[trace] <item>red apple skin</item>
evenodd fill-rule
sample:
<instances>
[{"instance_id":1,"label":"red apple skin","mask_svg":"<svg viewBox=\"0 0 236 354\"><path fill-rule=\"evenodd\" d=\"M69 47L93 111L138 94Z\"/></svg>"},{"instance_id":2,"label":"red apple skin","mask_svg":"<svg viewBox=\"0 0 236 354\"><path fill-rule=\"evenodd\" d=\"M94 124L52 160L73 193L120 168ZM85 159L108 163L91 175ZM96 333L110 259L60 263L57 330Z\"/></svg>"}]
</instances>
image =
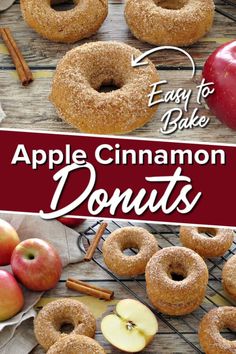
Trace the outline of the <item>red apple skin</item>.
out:
<instances>
[{"instance_id":1,"label":"red apple skin","mask_svg":"<svg viewBox=\"0 0 236 354\"><path fill-rule=\"evenodd\" d=\"M213 114L225 124L236 131L236 42L235 40L221 46L215 51L210 55L205 64L203 71L203 78L208 82L214 82L215 92L209 96L206 100L209 107Z\"/></svg>"},{"instance_id":2,"label":"red apple skin","mask_svg":"<svg viewBox=\"0 0 236 354\"><path fill-rule=\"evenodd\" d=\"M3 270L0 270L0 322L7 320L11 318L17 314L23 307L24 303L24 299L22 290L15 279L10 273Z\"/></svg>"},{"instance_id":3,"label":"red apple skin","mask_svg":"<svg viewBox=\"0 0 236 354\"><path fill-rule=\"evenodd\" d=\"M12 271L17 279L26 287L31 290L36 291L46 291L55 287L60 278L62 271L62 264L61 259L57 251L48 243L40 239L28 239L20 243L15 249L12 255L11 262Z\"/></svg>"},{"instance_id":4,"label":"red apple skin","mask_svg":"<svg viewBox=\"0 0 236 354\"><path fill-rule=\"evenodd\" d=\"M86 220L84 219L68 217L59 217L57 220L61 222L63 224L69 227L74 228L78 226L84 222Z\"/></svg>"},{"instance_id":5,"label":"red apple skin","mask_svg":"<svg viewBox=\"0 0 236 354\"><path fill-rule=\"evenodd\" d=\"M20 242L18 235L15 230L9 223L4 220L0 219L0 266L10 265L11 258L13 251L15 248Z\"/></svg>"}]
</instances>

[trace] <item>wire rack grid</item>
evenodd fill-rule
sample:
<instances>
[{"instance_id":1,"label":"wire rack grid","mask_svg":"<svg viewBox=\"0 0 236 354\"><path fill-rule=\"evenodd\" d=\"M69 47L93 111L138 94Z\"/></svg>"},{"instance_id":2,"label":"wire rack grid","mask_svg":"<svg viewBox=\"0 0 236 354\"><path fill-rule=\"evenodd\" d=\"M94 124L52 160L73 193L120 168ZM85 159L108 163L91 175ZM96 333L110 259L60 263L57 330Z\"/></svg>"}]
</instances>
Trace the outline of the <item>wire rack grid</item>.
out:
<instances>
[{"instance_id":1,"label":"wire rack grid","mask_svg":"<svg viewBox=\"0 0 236 354\"><path fill-rule=\"evenodd\" d=\"M235 303L223 292L221 281L221 275L222 269L225 263L232 255L236 254L236 242L234 241L231 249L222 257L211 259L206 261L209 271L209 281L206 296L204 301L198 309L191 314L180 317L173 317L162 314L155 309L150 302L146 294L145 277L141 276L127 279L119 277L111 272L105 265L102 255L102 244L107 237L116 229L126 226L139 226L143 227L153 234L157 238L160 249L172 246L181 246L179 239L178 228L174 226L125 222L112 221L108 225L95 254L93 258L93 262L111 277L111 280L118 283L130 297L137 299L150 308L157 317L159 324L159 331L157 335L165 334L166 329L176 335L180 343L180 348L182 342L188 349L184 353L203 353L200 347L198 339L198 330L199 324L202 318L210 309L224 305L235 306ZM89 246L91 241L102 221L97 221L90 227L80 235L78 243L80 245L82 239L86 249ZM230 340L235 340L235 334L229 329L225 329L221 334L226 338ZM180 353L180 351L168 351L168 344L165 343L165 348L158 347L158 353ZM131 255L137 253L137 250L132 249L124 251ZM150 351L145 351L145 353L157 353L152 350Z\"/></svg>"}]
</instances>

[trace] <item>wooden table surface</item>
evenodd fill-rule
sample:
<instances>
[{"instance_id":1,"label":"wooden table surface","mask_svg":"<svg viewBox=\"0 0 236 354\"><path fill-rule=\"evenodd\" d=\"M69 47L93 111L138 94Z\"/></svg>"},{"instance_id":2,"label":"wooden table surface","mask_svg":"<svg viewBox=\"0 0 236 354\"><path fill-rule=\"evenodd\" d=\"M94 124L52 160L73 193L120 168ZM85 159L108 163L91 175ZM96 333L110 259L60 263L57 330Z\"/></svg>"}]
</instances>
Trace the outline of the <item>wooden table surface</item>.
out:
<instances>
[{"instance_id":1,"label":"wooden table surface","mask_svg":"<svg viewBox=\"0 0 236 354\"><path fill-rule=\"evenodd\" d=\"M85 42L73 45L52 43L40 37L23 22L20 11L19 1L17 1L7 12L0 14L0 25L10 27L19 46L34 73L35 81L27 88L21 87L10 58L4 45L0 43L0 101L8 117L0 124L0 128L9 128L43 130L66 132L79 132L58 118L53 107L48 100L52 78L58 60L70 49ZM210 33L196 44L187 49L196 62L198 76L194 80L190 79L191 68L186 58L173 52L162 52L151 57L160 72L161 79L169 80L168 89L182 87L188 89L194 88L199 77L204 63L210 53L221 44L235 38L236 32L236 23L232 20L217 12L215 16L214 26ZM187 343L186 339L199 348L197 329L199 321L205 313L202 308L183 319L165 318L172 327L161 321L159 334L155 337L154 342L143 352L148 353L168 354L175 353L193 353L198 352ZM168 137L162 135L159 131L161 125L160 118L169 106L162 104L155 117L143 127L131 133L132 136L152 137L173 139L231 143L236 143L235 133L223 125L213 117L208 128L180 131ZM79 296L73 292L66 289L65 281L69 276L82 279L114 290L116 295L115 300L133 296L127 290L113 279L94 262L71 265L64 270L61 280L56 289L45 294L43 301L66 296ZM123 16L124 0L109 0L109 16L97 34L86 41L109 40L116 40L125 42L138 48L143 52L153 47L149 44L141 43L132 36L128 29ZM104 339L100 330L99 323L102 316L113 308L114 303L92 302L86 297L82 297L83 301L89 304L96 313L98 320L98 328L96 338L104 347L108 353L121 353L109 345ZM222 290L220 282L216 282L213 275L208 290L208 299L204 304L204 308L213 308L216 301L225 304L225 295L219 295ZM134 282L128 279L124 283L143 299L143 290ZM217 0L217 6L225 11L229 11L236 16L236 10ZM89 221L80 227L78 231L82 231L95 222ZM45 353L38 345L31 353L36 354ZM167 246L166 241L157 233L158 238L163 247ZM204 105L200 110L201 114L210 114ZM102 256L97 252L95 256L102 264ZM184 339L172 329L177 327ZM215 286L219 287L219 294L214 293ZM159 231L166 228L160 226ZM192 104L190 110L194 109Z\"/></svg>"},{"instance_id":2,"label":"wooden table surface","mask_svg":"<svg viewBox=\"0 0 236 354\"><path fill-rule=\"evenodd\" d=\"M48 100L52 77L58 60L70 49L85 42L84 41L71 45L52 43L42 38L25 24L22 18L18 1L5 13L0 14L0 25L10 27L18 44L34 73L35 82L26 88L22 88L19 82L10 58L4 45L0 43L0 100L7 115L6 119L0 124L0 128L9 128L43 130L69 132L79 132L58 118L52 105ZM160 52L151 56L160 73L161 80L169 80L169 85L165 87L164 91L179 87L195 89L204 63L210 53L220 45L236 37L236 22L216 12L214 25L210 33L196 44L187 49L194 59L198 68L197 73L198 77L191 79L190 63L187 58L172 51ZM162 126L161 117L172 105L161 104L155 117L147 125L129 134L134 136L153 137L169 139L231 143L236 143L235 132L226 127L213 117L208 127L204 129L198 128L180 131L170 136L165 136L159 132ZM138 48L143 52L154 47L137 40L132 36L124 20L124 0L109 0L109 15L97 34L85 41L110 40L122 41ZM236 8L227 5L221 0L215 1L219 8L236 16ZM200 109L201 115L211 115L204 105ZM192 103L189 109L190 113L196 105Z\"/></svg>"}]
</instances>

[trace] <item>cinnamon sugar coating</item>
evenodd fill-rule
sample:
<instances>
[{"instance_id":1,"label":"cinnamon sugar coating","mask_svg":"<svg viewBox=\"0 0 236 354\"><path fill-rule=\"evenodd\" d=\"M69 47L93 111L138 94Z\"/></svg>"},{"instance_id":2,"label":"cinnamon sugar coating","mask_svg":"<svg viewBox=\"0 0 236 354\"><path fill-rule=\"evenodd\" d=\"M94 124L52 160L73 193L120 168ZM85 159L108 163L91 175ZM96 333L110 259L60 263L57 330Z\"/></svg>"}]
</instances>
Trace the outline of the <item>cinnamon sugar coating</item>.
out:
<instances>
[{"instance_id":1,"label":"cinnamon sugar coating","mask_svg":"<svg viewBox=\"0 0 236 354\"><path fill-rule=\"evenodd\" d=\"M186 46L193 44L206 34L212 27L214 15L214 0L126 0L125 12L125 16L128 26L135 37L142 41L157 45L163 45Z\"/></svg>"},{"instance_id":2,"label":"cinnamon sugar coating","mask_svg":"<svg viewBox=\"0 0 236 354\"><path fill-rule=\"evenodd\" d=\"M158 250L158 245L157 241L154 236L144 229L140 227L125 227L116 230L107 238L103 245L103 252L104 260L108 268L112 270L115 273L121 276L136 276L144 273L147 264L149 260ZM124 249L133 248L140 250L137 254L132 256L128 256L123 253Z\"/></svg>"},{"instance_id":3,"label":"cinnamon sugar coating","mask_svg":"<svg viewBox=\"0 0 236 354\"><path fill-rule=\"evenodd\" d=\"M222 228L193 227L181 226L180 231L180 240L184 246L193 250L199 254L203 257L208 258L222 256L229 250L232 245L235 236L233 230ZM210 233L215 237L208 237L202 234L205 233Z\"/></svg>"},{"instance_id":4,"label":"cinnamon sugar coating","mask_svg":"<svg viewBox=\"0 0 236 354\"><path fill-rule=\"evenodd\" d=\"M200 305L204 298L208 281L208 270L206 265L202 258L196 253L189 249L182 247L169 247L161 250L154 255L148 263L146 269L146 275L147 293L150 300L157 309L165 314L177 316L180 315L184 315L192 312Z\"/></svg>"},{"instance_id":5,"label":"cinnamon sugar coating","mask_svg":"<svg viewBox=\"0 0 236 354\"><path fill-rule=\"evenodd\" d=\"M225 290L235 301L236 299L236 255L234 255L226 262L223 268L222 275L222 283Z\"/></svg>"},{"instance_id":6,"label":"cinnamon sugar coating","mask_svg":"<svg viewBox=\"0 0 236 354\"><path fill-rule=\"evenodd\" d=\"M34 329L35 335L39 343L46 351L56 342L60 339L68 336L68 334L62 333L60 331L61 326L65 324L71 324L74 326L74 330L70 334L83 335L90 337L94 337L96 328L96 321L94 317L86 305L83 304L76 300L70 299L60 299L50 303L43 307L43 308L39 313L34 322Z\"/></svg>"},{"instance_id":7,"label":"cinnamon sugar coating","mask_svg":"<svg viewBox=\"0 0 236 354\"><path fill-rule=\"evenodd\" d=\"M232 330L236 330L236 307L229 307L225 306L225 307L216 308L212 310L204 316L200 324L199 331L199 338L202 349L204 350L206 354L236 354L236 341L231 341L226 339L221 335L220 331L224 329L229 328Z\"/></svg>"},{"instance_id":8,"label":"cinnamon sugar coating","mask_svg":"<svg viewBox=\"0 0 236 354\"><path fill-rule=\"evenodd\" d=\"M20 0L23 17L26 23L43 37L56 42L72 43L91 36L96 33L104 21L108 13L108 0L82 0L84 1L74 0L76 6L72 9L67 11L55 11L51 6L51 0ZM64 1L54 0L52 4L66 2Z\"/></svg>"},{"instance_id":9,"label":"cinnamon sugar coating","mask_svg":"<svg viewBox=\"0 0 236 354\"><path fill-rule=\"evenodd\" d=\"M156 105L150 108L148 106L148 95L151 91L150 85L160 80L155 67L149 60L147 66L143 66L135 68L131 67L131 59L133 54L136 56L142 55L140 51L128 45L118 42L93 42L81 46L69 51L59 63L53 81L50 99L56 108L60 117L83 132L99 134L106 134L125 133L133 130L145 124L155 113L157 109ZM100 86L113 84L118 88L110 92L99 92Z\"/></svg>"},{"instance_id":10,"label":"cinnamon sugar coating","mask_svg":"<svg viewBox=\"0 0 236 354\"><path fill-rule=\"evenodd\" d=\"M69 335L59 340L51 347L47 353L48 354L104 354L106 353L104 349L93 339L85 336L77 335Z\"/></svg>"}]
</instances>

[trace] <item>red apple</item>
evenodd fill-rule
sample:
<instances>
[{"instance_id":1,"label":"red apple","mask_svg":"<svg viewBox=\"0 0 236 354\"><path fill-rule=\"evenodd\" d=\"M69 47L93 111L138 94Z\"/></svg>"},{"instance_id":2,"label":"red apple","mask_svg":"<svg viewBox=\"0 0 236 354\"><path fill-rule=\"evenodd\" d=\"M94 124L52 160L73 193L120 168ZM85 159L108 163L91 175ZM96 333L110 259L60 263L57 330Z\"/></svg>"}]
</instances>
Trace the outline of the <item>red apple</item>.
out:
<instances>
[{"instance_id":1,"label":"red apple","mask_svg":"<svg viewBox=\"0 0 236 354\"><path fill-rule=\"evenodd\" d=\"M210 55L205 64L203 71L203 78L208 82L214 82L215 92L208 97L206 101L210 109L216 117L217 117L224 123L231 128L236 130L236 42L235 40L221 46L215 51Z\"/></svg>"},{"instance_id":2,"label":"red apple","mask_svg":"<svg viewBox=\"0 0 236 354\"><path fill-rule=\"evenodd\" d=\"M16 278L26 287L31 290L36 291L45 291L55 287L60 278L62 270L62 263L59 255L57 251L48 243L40 239L28 239L20 243L15 249L12 255L11 264L13 272Z\"/></svg>"},{"instance_id":3,"label":"red apple","mask_svg":"<svg viewBox=\"0 0 236 354\"><path fill-rule=\"evenodd\" d=\"M11 258L12 253L15 248L20 242L18 235L13 227L7 222L1 219L0 220L0 266L2 266L10 264Z\"/></svg>"},{"instance_id":4,"label":"red apple","mask_svg":"<svg viewBox=\"0 0 236 354\"><path fill-rule=\"evenodd\" d=\"M60 217L56 220L60 221L63 224L69 227L74 228L78 226L86 220L84 219L79 218L65 217Z\"/></svg>"},{"instance_id":5,"label":"red apple","mask_svg":"<svg viewBox=\"0 0 236 354\"><path fill-rule=\"evenodd\" d=\"M14 316L23 308L24 302L23 292L15 279L10 273L3 270L0 270L0 322L3 321L7 320L13 317Z\"/></svg>"}]
</instances>

